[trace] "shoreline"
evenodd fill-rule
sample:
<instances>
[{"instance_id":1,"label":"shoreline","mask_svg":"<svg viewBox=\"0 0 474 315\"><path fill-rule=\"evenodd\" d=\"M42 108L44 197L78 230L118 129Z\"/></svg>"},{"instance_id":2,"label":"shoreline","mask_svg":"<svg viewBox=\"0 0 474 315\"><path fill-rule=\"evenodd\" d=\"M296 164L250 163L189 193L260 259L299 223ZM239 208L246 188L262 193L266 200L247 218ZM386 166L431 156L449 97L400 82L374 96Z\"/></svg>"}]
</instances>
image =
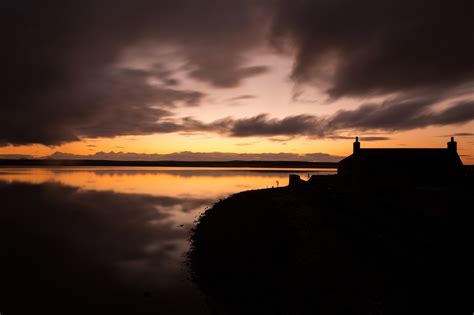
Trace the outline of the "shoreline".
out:
<instances>
[{"instance_id":1,"label":"shoreline","mask_svg":"<svg viewBox=\"0 0 474 315\"><path fill-rule=\"evenodd\" d=\"M106 160L93 160L43 159L0 159L0 167L60 167L83 166L114 166L137 167L166 167L199 168L249 168L274 169L275 172L298 169L304 170L321 169L335 170L338 166L338 162L315 162L293 161L246 161L242 160L232 161L128 161ZM464 165L467 175L474 176L474 165Z\"/></svg>"},{"instance_id":2,"label":"shoreline","mask_svg":"<svg viewBox=\"0 0 474 315\"><path fill-rule=\"evenodd\" d=\"M257 168L295 169L293 168L309 169L316 168L333 169L337 168L338 162L313 162L291 161L205 161L126 161L104 160L73 160L31 159L21 159L17 160L9 159L0 159L0 166L147 166L170 167L223 167L246 168L252 167Z\"/></svg>"},{"instance_id":3,"label":"shoreline","mask_svg":"<svg viewBox=\"0 0 474 315\"><path fill-rule=\"evenodd\" d=\"M318 313L325 314L384 314L423 313L427 311L469 310L473 306L463 283L471 283L473 276L472 266L474 255L468 249L472 244L470 225L474 218L468 206L474 202L474 183L471 177L459 184L432 187L420 186L403 187L385 186L353 186L334 175L325 177L313 176L311 180L294 186L245 191L218 201L198 218L191 236L192 246L187 258L191 277L208 299L211 307L216 313L237 314L254 311L263 314Z\"/></svg>"}]
</instances>

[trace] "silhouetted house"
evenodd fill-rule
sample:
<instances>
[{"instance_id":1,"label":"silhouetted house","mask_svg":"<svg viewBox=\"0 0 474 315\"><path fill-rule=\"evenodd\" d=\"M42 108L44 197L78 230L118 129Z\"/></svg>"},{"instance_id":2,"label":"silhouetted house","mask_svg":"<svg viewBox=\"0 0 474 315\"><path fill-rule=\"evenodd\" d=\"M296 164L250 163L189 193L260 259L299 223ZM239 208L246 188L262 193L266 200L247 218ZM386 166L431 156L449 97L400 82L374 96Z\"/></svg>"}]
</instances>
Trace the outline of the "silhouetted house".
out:
<instances>
[{"instance_id":1,"label":"silhouetted house","mask_svg":"<svg viewBox=\"0 0 474 315\"><path fill-rule=\"evenodd\" d=\"M353 146L353 154L340 161L338 165L338 175L361 182L370 181L386 183L395 182L430 183L443 181L458 178L464 175L464 167L460 158L457 152L457 144L452 137L446 148L361 148L357 136Z\"/></svg>"}]
</instances>

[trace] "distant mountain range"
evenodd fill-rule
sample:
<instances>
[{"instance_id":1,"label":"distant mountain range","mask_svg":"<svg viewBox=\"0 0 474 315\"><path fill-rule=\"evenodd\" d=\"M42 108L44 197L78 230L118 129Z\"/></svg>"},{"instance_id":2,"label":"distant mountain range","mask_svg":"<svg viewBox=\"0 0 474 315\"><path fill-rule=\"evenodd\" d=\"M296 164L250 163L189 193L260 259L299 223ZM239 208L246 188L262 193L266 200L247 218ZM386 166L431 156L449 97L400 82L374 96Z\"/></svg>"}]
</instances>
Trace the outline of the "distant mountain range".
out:
<instances>
[{"instance_id":1,"label":"distant mountain range","mask_svg":"<svg viewBox=\"0 0 474 315\"><path fill-rule=\"evenodd\" d=\"M0 159L10 159L14 160L25 159L32 159L35 158L29 155L13 154L0 154Z\"/></svg>"},{"instance_id":2,"label":"distant mountain range","mask_svg":"<svg viewBox=\"0 0 474 315\"><path fill-rule=\"evenodd\" d=\"M120 161L193 161L200 162L207 161L211 162L236 161L287 161L310 162L337 162L344 157L321 153L296 154L294 153L236 153L214 152L194 152L186 151L167 154L149 154L141 153L119 152L110 151L112 152L98 152L94 154L86 155L79 155L60 152L56 152L48 156L37 158L28 155L10 154L0 155L0 159L37 159L60 160L97 160Z\"/></svg>"}]
</instances>

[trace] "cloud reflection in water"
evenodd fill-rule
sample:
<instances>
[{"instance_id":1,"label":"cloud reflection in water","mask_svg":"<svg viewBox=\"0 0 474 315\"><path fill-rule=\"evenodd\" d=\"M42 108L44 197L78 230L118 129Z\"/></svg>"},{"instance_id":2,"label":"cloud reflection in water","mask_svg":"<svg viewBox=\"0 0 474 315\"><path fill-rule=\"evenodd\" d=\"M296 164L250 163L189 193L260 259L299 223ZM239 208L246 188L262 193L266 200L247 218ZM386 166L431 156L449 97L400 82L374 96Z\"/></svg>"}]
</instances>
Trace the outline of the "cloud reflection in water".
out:
<instances>
[{"instance_id":1,"label":"cloud reflection in water","mask_svg":"<svg viewBox=\"0 0 474 315\"><path fill-rule=\"evenodd\" d=\"M0 214L1 230L2 264L0 285L2 312L10 314L24 313L32 305L38 310L46 310L50 313L92 313L105 310L116 313L138 314L151 312L164 313L174 312L185 313L189 312L198 313L203 307L198 295L185 279L182 255L187 248L187 229L179 226L173 219L172 211L188 212L203 208L209 204L209 199L179 198L118 193L107 191L88 191L53 183L35 184L5 183L0 181L0 194L2 201L2 210Z\"/></svg>"}]
</instances>

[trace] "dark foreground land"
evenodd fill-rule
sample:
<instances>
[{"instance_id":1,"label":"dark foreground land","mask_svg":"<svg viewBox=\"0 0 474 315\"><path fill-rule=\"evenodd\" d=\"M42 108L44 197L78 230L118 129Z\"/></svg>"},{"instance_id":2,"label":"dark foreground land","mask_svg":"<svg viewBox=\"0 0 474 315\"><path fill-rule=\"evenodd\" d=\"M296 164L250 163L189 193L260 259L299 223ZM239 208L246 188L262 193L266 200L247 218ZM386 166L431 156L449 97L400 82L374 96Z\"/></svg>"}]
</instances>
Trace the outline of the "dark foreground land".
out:
<instances>
[{"instance_id":1,"label":"dark foreground land","mask_svg":"<svg viewBox=\"0 0 474 315\"><path fill-rule=\"evenodd\" d=\"M460 182L437 186L352 185L345 183L336 176L315 176L307 183L290 187L250 191L237 194L217 203L200 218L192 236L192 248L188 256L192 278L206 295L213 311L217 314L263 313L270 314L471 314L474 310L474 281L473 226L474 184L472 176Z\"/></svg>"}]
</instances>

